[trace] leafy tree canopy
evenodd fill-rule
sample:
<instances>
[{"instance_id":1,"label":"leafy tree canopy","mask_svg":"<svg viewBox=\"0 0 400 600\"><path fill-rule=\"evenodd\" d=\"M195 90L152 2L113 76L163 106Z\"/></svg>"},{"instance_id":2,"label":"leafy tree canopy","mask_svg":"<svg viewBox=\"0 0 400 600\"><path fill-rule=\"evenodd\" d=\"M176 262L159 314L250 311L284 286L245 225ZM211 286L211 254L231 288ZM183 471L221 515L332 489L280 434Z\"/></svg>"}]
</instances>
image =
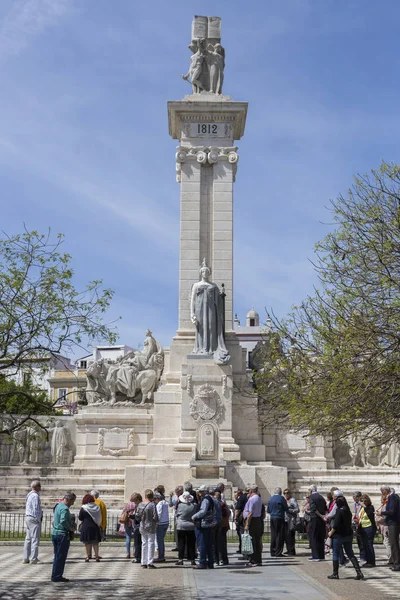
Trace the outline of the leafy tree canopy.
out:
<instances>
[{"instance_id":1,"label":"leafy tree canopy","mask_svg":"<svg viewBox=\"0 0 400 600\"><path fill-rule=\"evenodd\" d=\"M62 234L57 235L55 239L51 239L50 231L46 234L24 231L24 233L12 236L5 235L0 241L0 410L28 415L43 414L47 405L42 394L38 393L32 385L16 386L9 382L8 378L36 360L42 360L44 367L48 358L69 354L76 346L101 340L107 343L116 343L116 333L102 318L110 304L113 294L110 289L103 289L101 280L90 281L84 289L79 290L74 286L70 255L61 252Z\"/></svg>"},{"instance_id":2,"label":"leafy tree canopy","mask_svg":"<svg viewBox=\"0 0 400 600\"><path fill-rule=\"evenodd\" d=\"M282 322L273 317L280 342L272 345L269 359L255 377L261 401L264 424L276 423L278 414L283 421L289 420L300 430L308 430L312 435L323 434L338 438L359 432L375 436L383 441L400 440L400 166L383 162L379 168L364 176L357 176L349 193L330 203L335 229L316 245L316 257L314 263L320 282L318 288L298 306Z\"/></svg>"}]
</instances>

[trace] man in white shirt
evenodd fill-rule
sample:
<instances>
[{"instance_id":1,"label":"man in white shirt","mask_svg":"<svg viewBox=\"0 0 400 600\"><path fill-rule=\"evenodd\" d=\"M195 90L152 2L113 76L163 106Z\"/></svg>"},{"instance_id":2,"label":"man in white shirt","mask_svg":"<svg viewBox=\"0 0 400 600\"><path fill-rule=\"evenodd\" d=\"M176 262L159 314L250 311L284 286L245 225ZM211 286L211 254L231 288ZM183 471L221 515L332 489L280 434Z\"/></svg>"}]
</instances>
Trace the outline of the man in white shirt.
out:
<instances>
[{"instance_id":1,"label":"man in white shirt","mask_svg":"<svg viewBox=\"0 0 400 600\"><path fill-rule=\"evenodd\" d=\"M41 530L41 525L43 514L40 497L41 484L39 480L34 480L31 484L31 492L27 495L26 502L26 510L25 514L26 522L26 536L23 554L23 563L38 564L38 552Z\"/></svg>"}]
</instances>

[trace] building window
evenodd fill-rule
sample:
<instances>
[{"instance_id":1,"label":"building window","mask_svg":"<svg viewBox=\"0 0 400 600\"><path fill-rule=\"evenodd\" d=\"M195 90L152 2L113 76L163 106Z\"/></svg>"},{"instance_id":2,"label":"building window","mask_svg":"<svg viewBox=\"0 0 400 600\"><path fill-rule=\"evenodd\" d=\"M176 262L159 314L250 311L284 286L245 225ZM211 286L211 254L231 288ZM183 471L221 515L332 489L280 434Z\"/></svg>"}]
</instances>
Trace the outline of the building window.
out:
<instances>
[{"instance_id":1,"label":"building window","mask_svg":"<svg viewBox=\"0 0 400 600\"><path fill-rule=\"evenodd\" d=\"M58 399L57 404L61 404L59 405L66 404L67 402L67 395L66 397L68 390L65 388L59 388L58 391Z\"/></svg>"},{"instance_id":2,"label":"building window","mask_svg":"<svg viewBox=\"0 0 400 600\"><path fill-rule=\"evenodd\" d=\"M86 360L82 360L81 362L80 360L80 368L83 369L87 369L87 362Z\"/></svg>"},{"instance_id":3,"label":"building window","mask_svg":"<svg viewBox=\"0 0 400 600\"><path fill-rule=\"evenodd\" d=\"M255 318L250 318L250 325L251 327L255 326Z\"/></svg>"},{"instance_id":4,"label":"building window","mask_svg":"<svg viewBox=\"0 0 400 600\"><path fill-rule=\"evenodd\" d=\"M30 385L32 382L32 377L30 372L24 372L23 375L23 384L26 385Z\"/></svg>"}]
</instances>

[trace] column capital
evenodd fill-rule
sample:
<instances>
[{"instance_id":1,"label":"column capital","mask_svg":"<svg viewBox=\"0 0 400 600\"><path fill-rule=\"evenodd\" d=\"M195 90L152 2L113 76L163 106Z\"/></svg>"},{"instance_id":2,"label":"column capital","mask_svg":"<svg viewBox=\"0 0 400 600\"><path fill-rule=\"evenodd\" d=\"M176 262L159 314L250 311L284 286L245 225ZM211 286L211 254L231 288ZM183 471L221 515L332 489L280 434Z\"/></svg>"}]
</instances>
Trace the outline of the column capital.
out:
<instances>
[{"instance_id":1,"label":"column capital","mask_svg":"<svg viewBox=\"0 0 400 600\"><path fill-rule=\"evenodd\" d=\"M190 161L196 161L201 164L208 164L213 165L220 161L225 161L233 165L234 173L234 181L236 175L237 165L239 158L238 151L237 153L238 147L234 146L203 146L189 147L179 145L177 149L175 157L176 159L176 173L177 182L180 183L181 179L181 164Z\"/></svg>"}]
</instances>

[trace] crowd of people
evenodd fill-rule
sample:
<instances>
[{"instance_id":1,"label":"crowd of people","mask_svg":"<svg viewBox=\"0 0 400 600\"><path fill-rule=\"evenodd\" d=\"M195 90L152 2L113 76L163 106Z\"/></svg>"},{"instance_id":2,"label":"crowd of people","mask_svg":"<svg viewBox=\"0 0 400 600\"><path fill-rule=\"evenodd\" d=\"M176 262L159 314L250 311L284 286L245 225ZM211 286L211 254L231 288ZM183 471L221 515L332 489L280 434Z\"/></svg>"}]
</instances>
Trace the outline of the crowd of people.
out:
<instances>
[{"instance_id":1,"label":"crowd of people","mask_svg":"<svg viewBox=\"0 0 400 600\"><path fill-rule=\"evenodd\" d=\"M376 533L380 531L387 554L388 564L393 571L400 571L399 535L400 531L400 499L393 488L382 486L380 506L376 511L368 495L357 491L353 495L353 504L349 505L342 491L333 486L325 498L314 485L310 488L301 511L298 503L289 489L277 488L265 508L256 485L235 491L233 504L228 505L225 499L225 487L222 482L213 490L204 485L195 491L189 481L166 496L164 485L145 490L143 498L139 492L134 492L122 509L119 519L119 533L126 539L126 558L131 558L144 569L155 569L158 562L165 562L165 537L170 525L170 509L172 509L174 537L178 554L176 566L183 566L185 559L196 569L208 569L229 564L227 538L232 514L239 542L237 553L245 553L242 546L246 544L247 567L261 566L265 518L268 512L270 523L270 557L296 556L296 532L307 534L311 551L310 561L316 562L323 561L332 552L333 573L328 578L339 579L339 566L350 562L356 571L356 579L364 579L363 570L376 567L374 544ZM76 495L69 490L54 507L52 538L54 557L51 580L55 582L69 581L63 575L71 539L77 534L85 549L85 561L100 561L99 544L103 540L107 525L107 510L96 489L83 497L77 519L69 510L76 500ZM26 536L22 562L34 564L38 562L38 551L43 513L40 500L40 480L34 480L26 502ZM356 538L361 565L353 550L353 536ZM133 557L131 548L133 540Z\"/></svg>"}]
</instances>

